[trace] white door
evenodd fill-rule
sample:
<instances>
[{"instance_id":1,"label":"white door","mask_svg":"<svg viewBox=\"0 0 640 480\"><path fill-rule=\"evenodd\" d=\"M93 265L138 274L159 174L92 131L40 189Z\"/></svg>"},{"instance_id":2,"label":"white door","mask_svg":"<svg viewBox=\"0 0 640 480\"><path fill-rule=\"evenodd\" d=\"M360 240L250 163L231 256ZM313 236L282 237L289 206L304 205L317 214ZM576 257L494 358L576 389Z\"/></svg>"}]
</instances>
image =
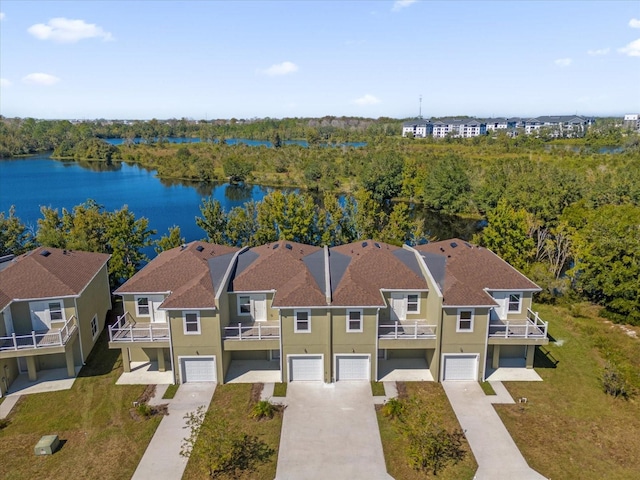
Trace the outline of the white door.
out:
<instances>
[{"instance_id":1,"label":"white door","mask_svg":"<svg viewBox=\"0 0 640 480\"><path fill-rule=\"evenodd\" d=\"M267 314L266 303L266 294L261 294L259 295L255 295L251 297L251 315L254 321L266 321Z\"/></svg>"},{"instance_id":2,"label":"white door","mask_svg":"<svg viewBox=\"0 0 640 480\"><path fill-rule=\"evenodd\" d=\"M216 378L215 357L207 356L201 357L184 357L180 359L182 370L182 383L205 382L215 382Z\"/></svg>"},{"instance_id":3,"label":"white door","mask_svg":"<svg viewBox=\"0 0 640 480\"><path fill-rule=\"evenodd\" d=\"M309 355L307 356L289 356L289 381L323 381L323 359L321 355Z\"/></svg>"},{"instance_id":4,"label":"white door","mask_svg":"<svg viewBox=\"0 0 640 480\"><path fill-rule=\"evenodd\" d=\"M370 369L370 360L368 355L336 355L336 381L353 380L361 380L368 381L370 377L369 375Z\"/></svg>"},{"instance_id":5,"label":"white door","mask_svg":"<svg viewBox=\"0 0 640 480\"><path fill-rule=\"evenodd\" d=\"M48 310L48 306L47 302L30 302L29 305L33 330L37 331L50 330L50 319Z\"/></svg>"},{"instance_id":6,"label":"white door","mask_svg":"<svg viewBox=\"0 0 640 480\"><path fill-rule=\"evenodd\" d=\"M403 294L399 294L391 293L391 320L395 321L398 320L406 320L407 301L407 297Z\"/></svg>"},{"instance_id":7,"label":"white door","mask_svg":"<svg viewBox=\"0 0 640 480\"><path fill-rule=\"evenodd\" d=\"M477 373L478 355L444 355L443 380L460 380L475 381L477 378Z\"/></svg>"},{"instance_id":8,"label":"white door","mask_svg":"<svg viewBox=\"0 0 640 480\"><path fill-rule=\"evenodd\" d=\"M494 311L498 318L498 319L505 320L507 319L508 312L508 308L509 294L505 292L493 292L492 295L494 299L498 304L498 306L494 307Z\"/></svg>"},{"instance_id":9,"label":"white door","mask_svg":"<svg viewBox=\"0 0 640 480\"><path fill-rule=\"evenodd\" d=\"M161 304L164 300L164 297L161 295L153 295L148 297L148 299L151 309L152 315L152 319L151 319L153 323L166 323L166 315L164 311L158 309Z\"/></svg>"}]
</instances>

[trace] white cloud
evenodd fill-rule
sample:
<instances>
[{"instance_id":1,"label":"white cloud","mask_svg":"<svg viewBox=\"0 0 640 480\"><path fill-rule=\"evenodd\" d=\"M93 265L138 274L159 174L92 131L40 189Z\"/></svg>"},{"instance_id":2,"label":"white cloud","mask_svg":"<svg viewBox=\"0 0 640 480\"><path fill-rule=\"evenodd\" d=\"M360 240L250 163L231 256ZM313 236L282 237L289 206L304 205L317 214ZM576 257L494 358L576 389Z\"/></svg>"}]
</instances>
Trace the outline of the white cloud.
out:
<instances>
[{"instance_id":1,"label":"white cloud","mask_svg":"<svg viewBox=\"0 0 640 480\"><path fill-rule=\"evenodd\" d=\"M601 48L603 49L588 50L587 53L588 55L593 56L597 56L606 55L610 52L610 48Z\"/></svg>"},{"instance_id":2,"label":"white cloud","mask_svg":"<svg viewBox=\"0 0 640 480\"><path fill-rule=\"evenodd\" d=\"M298 66L294 63L287 61L277 64L275 64L264 70L261 70L262 73L271 76L278 76L290 74L298 71Z\"/></svg>"},{"instance_id":3,"label":"white cloud","mask_svg":"<svg viewBox=\"0 0 640 480\"><path fill-rule=\"evenodd\" d=\"M105 41L113 40L112 34L103 30L103 28L96 25L87 23L83 20L76 20L64 18L53 18L46 24L37 24L33 25L27 29L28 33L41 40L50 40L60 43L73 43L83 39L94 38L101 38Z\"/></svg>"},{"instance_id":4,"label":"white cloud","mask_svg":"<svg viewBox=\"0 0 640 480\"><path fill-rule=\"evenodd\" d=\"M4 12L0 12L0 21L5 19L6 16Z\"/></svg>"},{"instance_id":5,"label":"white cloud","mask_svg":"<svg viewBox=\"0 0 640 480\"><path fill-rule=\"evenodd\" d=\"M361 97L354 100L353 103L362 106L374 105L380 103L380 100L376 97L370 94L365 94L365 95Z\"/></svg>"},{"instance_id":6,"label":"white cloud","mask_svg":"<svg viewBox=\"0 0 640 480\"><path fill-rule=\"evenodd\" d=\"M558 66L563 67L567 67L572 64L572 59L570 58L562 58L560 59L556 59L554 63Z\"/></svg>"},{"instance_id":7,"label":"white cloud","mask_svg":"<svg viewBox=\"0 0 640 480\"><path fill-rule=\"evenodd\" d=\"M0 87L10 87L12 84L13 83L9 80L5 78L0 78Z\"/></svg>"},{"instance_id":8,"label":"white cloud","mask_svg":"<svg viewBox=\"0 0 640 480\"><path fill-rule=\"evenodd\" d=\"M640 28L640 19L632 18L629 22L629 27L634 28Z\"/></svg>"},{"instance_id":9,"label":"white cloud","mask_svg":"<svg viewBox=\"0 0 640 480\"><path fill-rule=\"evenodd\" d=\"M627 55L636 57L640 56L640 39L631 42L624 47L618 49L619 52Z\"/></svg>"},{"instance_id":10,"label":"white cloud","mask_svg":"<svg viewBox=\"0 0 640 480\"><path fill-rule=\"evenodd\" d=\"M411 5L417 2L417 0L396 0L393 5L392 10L393 11L398 11Z\"/></svg>"},{"instance_id":11,"label":"white cloud","mask_svg":"<svg viewBox=\"0 0 640 480\"><path fill-rule=\"evenodd\" d=\"M33 85L50 86L55 84L59 82L60 78L56 77L56 76L44 73L31 73L22 78L23 82L29 84Z\"/></svg>"}]
</instances>

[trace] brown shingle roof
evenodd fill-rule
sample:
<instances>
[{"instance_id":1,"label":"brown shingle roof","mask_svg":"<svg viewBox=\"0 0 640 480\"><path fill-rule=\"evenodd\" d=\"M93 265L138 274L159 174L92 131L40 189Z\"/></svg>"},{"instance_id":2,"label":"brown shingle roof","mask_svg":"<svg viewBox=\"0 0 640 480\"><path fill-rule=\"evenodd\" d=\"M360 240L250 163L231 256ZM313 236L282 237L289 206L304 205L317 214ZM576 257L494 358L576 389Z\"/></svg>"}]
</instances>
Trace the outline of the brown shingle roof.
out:
<instances>
[{"instance_id":1,"label":"brown shingle roof","mask_svg":"<svg viewBox=\"0 0 640 480\"><path fill-rule=\"evenodd\" d=\"M177 247L161 253L141 270L114 292L118 294L166 292L173 292L162 304L162 308L210 308L215 306L215 292L208 261L215 257L235 253L239 248L212 244L206 242L194 241L183 247Z\"/></svg>"},{"instance_id":2,"label":"brown shingle roof","mask_svg":"<svg viewBox=\"0 0 640 480\"><path fill-rule=\"evenodd\" d=\"M61 297L79 295L110 258L108 254L79 251L73 251L47 247L38 247L30 252L12 259L7 267L0 271L0 309L9 304L12 300Z\"/></svg>"},{"instance_id":3,"label":"brown shingle roof","mask_svg":"<svg viewBox=\"0 0 640 480\"><path fill-rule=\"evenodd\" d=\"M305 261L305 257L323 252L321 248L289 241L283 241L251 248L246 255L257 256L246 268L234 277L232 285L234 291L261 291L276 290L273 302L273 307L294 306L321 306L327 304L325 293L314 277Z\"/></svg>"},{"instance_id":4,"label":"brown shingle roof","mask_svg":"<svg viewBox=\"0 0 640 480\"><path fill-rule=\"evenodd\" d=\"M424 277L418 274L398 256L393 253L405 253L402 248L370 240L348 244L331 248L330 253L337 253L351 258L344 272L337 285L332 284L332 304L340 306L385 306L381 293L381 289L415 290L425 290L429 287Z\"/></svg>"},{"instance_id":5,"label":"brown shingle roof","mask_svg":"<svg viewBox=\"0 0 640 480\"><path fill-rule=\"evenodd\" d=\"M414 247L417 251L439 255L445 259L445 272L443 292L443 305L496 305L496 301L484 290L539 290L538 286L499 257L488 249L476 246L459 239L451 239L418 246Z\"/></svg>"}]
</instances>

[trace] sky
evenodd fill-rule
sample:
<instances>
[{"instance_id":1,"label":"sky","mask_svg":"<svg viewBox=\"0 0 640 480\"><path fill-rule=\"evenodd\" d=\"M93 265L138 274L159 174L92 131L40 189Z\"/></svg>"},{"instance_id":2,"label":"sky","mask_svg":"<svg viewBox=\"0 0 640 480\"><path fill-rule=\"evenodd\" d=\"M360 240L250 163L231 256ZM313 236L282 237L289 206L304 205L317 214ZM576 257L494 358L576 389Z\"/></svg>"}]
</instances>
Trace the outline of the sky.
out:
<instances>
[{"instance_id":1,"label":"sky","mask_svg":"<svg viewBox=\"0 0 640 480\"><path fill-rule=\"evenodd\" d=\"M264 118L346 116L402 118L465 115L480 117L578 114L615 117L640 112L640 0L621 1L454 1L242 0L228 1L112 0L58 1L0 0L0 114L9 117L68 119Z\"/></svg>"}]
</instances>

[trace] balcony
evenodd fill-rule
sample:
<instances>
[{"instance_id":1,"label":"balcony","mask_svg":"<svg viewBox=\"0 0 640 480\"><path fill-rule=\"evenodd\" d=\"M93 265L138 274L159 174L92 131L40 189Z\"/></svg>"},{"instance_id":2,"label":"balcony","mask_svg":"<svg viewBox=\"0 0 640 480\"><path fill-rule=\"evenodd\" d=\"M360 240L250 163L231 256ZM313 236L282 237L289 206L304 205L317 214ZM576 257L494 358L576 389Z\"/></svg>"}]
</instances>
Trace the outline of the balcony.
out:
<instances>
[{"instance_id":1,"label":"balcony","mask_svg":"<svg viewBox=\"0 0 640 480\"><path fill-rule=\"evenodd\" d=\"M280 338L280 326L276 323L257 322L253 323L238 323L237 325L224 327L224 340L237 340L241 341L250 340L271 340Z\"/></svg>"},{"instance_id":2,"label":"balcony","mask_svg":"<svg viewBox=\"0 0 640 480\"><path fill-rule=\"evenodd\" d=\"M33 331L29 334L21 335L12 334L11 336L0 337L0 356L5 357L12 357L15 352L36 351L40 351L43 353L57 353L55 352L47 352L46 349L64 348L77 331L77 320L74 314L64 324L61 328L54 328L43 332Z\"/></svg>"},{"instance_id":3,"label":"balcony","mask_svg":"<svg viewBox=\"0 0 640 480\"><path fill-rule=\"evenodd\" d=\"M537 313L527 308L527 314L525 319L519 320L506 320L492 321L489 326L489 332L488 334L490 339L532 340L543 340L542 344L547 342L547 338L548 322L542 321Z\"/></svg>"},{"instance_id":4,"label":"balcony","mask_svg":"<svg viewBox=\"0 0 640 480\"><path fill-rule=\"evenodd\" d=\"M166 345L159 344L154 346L161 347L168 346L170 338L169 327L166 323L137 323L130 313L126 312L120 316L114 324L109 326L109 331L110 347L121 349L122 345L110 345L117 343L151 343L155 344L163 341Z\"/></svg>"},{"instance_id":5,"label":"balcony","mask_svg":"<svg viewBox=\"0 0 640 480\"><path fill-rule=\"evenodd\" d=\"M396 321L391 324L380 324L378 330L378 338L383 339L405 340L408 339L436 339L436 325L429 325L424 322L417 322Z\"/></svg>"}]
</instances>

